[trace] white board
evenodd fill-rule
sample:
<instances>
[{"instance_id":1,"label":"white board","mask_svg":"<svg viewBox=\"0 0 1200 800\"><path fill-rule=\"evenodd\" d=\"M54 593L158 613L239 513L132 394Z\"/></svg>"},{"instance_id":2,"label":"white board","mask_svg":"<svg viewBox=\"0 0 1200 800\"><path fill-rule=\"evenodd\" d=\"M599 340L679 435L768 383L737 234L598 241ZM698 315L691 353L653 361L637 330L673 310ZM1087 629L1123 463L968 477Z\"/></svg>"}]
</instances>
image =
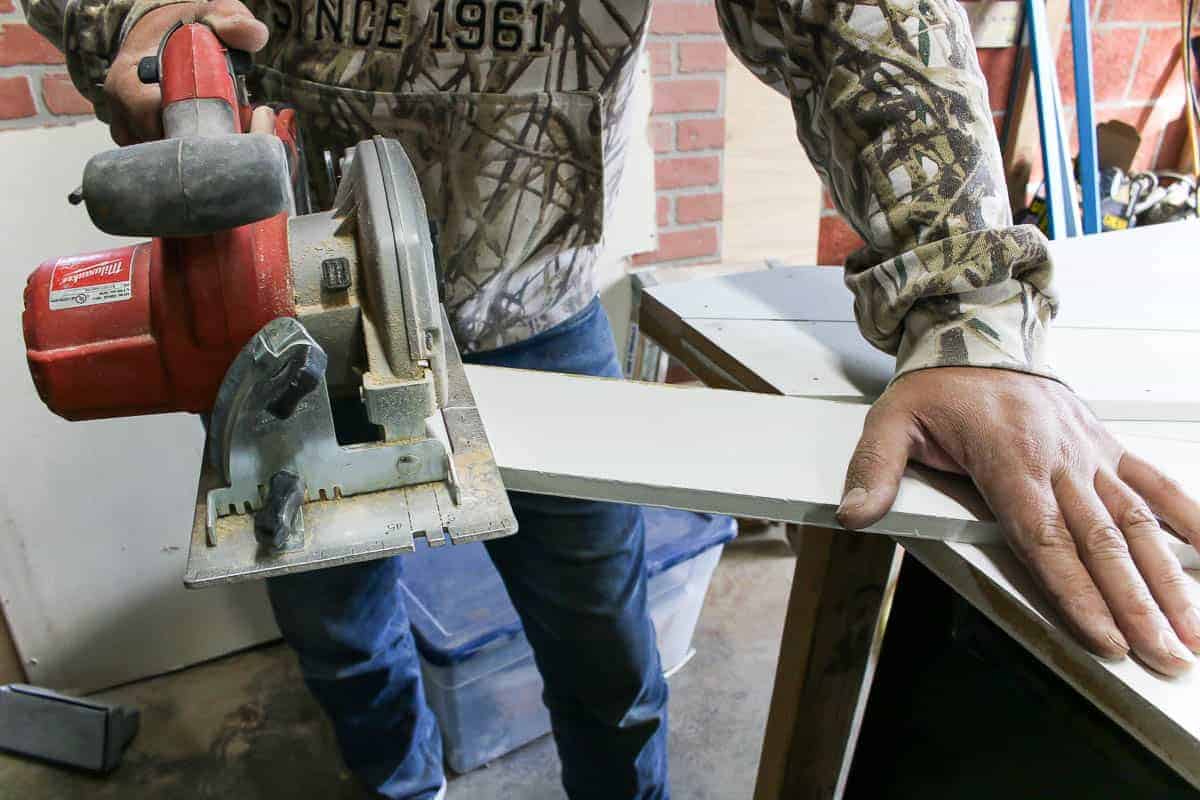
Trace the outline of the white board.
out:
<instances>
[{"instance_id":1,"label":"white board","mask_svg":"<svg viewBox=\"0 0 1200 800\"><path fill-rule=\"evenodd\" d=\"M833 527L848 462L859 437L868 406L824 400L469 366L468 376L506 484L509 490L672 507ZM1002 542L1000 531L970 482L930 471L909 469L892 512L867 530L905 537L976 543ZM1200 499L1200 444L1119 434L1130 449L1157 463ZM1189 568L1200 569L1200 555L1181 545L1175 550Z\"/></svg>"},{"instance_id":2,"label":"white board","mask_svg":"<svg viewBox=\"0 0 1200 800\"><path fill-rule=\"evenodd\" d=\"M853 296L845 286L842 269L831 267L793 266L716 276L708 279L668 283L648 290L651 295L677 315L685 319L720 319L854 322Z\"/></svg>"},{"instance_id":3,"label":"white board","mask_svg":"<svg viewBox=\"0 0 1200 800\"><path fill-rule=\"evenodd\" d=\"M1194 299L1200 291L1200 272L1196 270L1197 255L1200 251L1200 220L1186 220L1164 224L1052 241L1050 246L1055 265L1055 288L1061 299L1060 311L1054 324L1061 327L1116 328L1186 331L1200 330L1200 320Z\"/></svg>"},{"instance_id":4,"label":"white board","mask_svg":"<svg viewBox=\"0 0 1200 800\"><path fill-rule=\"evenodd\" d=\"M1143 421L1105 421L1105 426L1111 431L1119 435L1136 436L1142 438L1155 438L1200 443L1200 423L1191 422Z\"/></svg>"},{"instance_id":5,"label":"white board","mask_svg":"<svg viewBox=\"0 0 1200 800\"><path fill-rule=\"evenodd\" d=\"M758 516L837 527L832 513L839 499L844 470L862 424L866 406L819 400L625 382L468 366L469 378L509 489ZM872 529L905 535L904 545L1194 785L1200 786L1200 668L1172 680L1156 674L1131 659L1109 663L1091 656L1061 628L1034 589L1026 572L1004 545L945 544L924 537L996 538L999 534L978 497L966 482L933 480L909 470L893 512ZM1200 443L1121 435L1126 444L1175 476L1190 491L1200 497ZM1200 591L1200 562L1193 549L1177 544L1173 550L1184 559L1195 590Z\"/></svg>"},{"instance_id":6,"label":"white board","mask_svg":"<svg viewBox=\"0 0 1200 800\"><path fill-rule=\"evenodd\" d=\"M1193 299L1200 294L1200 272L1193 267L1200 248L1200 220L1189 220L1130 230L1051 241L1050 250L1055 266L1054 287L1062 301L1054 327L1200 331L1200 318ZM854 322L852 294L844 286L842 269L833 267L792 266L656 287L650 293L682 318L829 321Z\"/></svg>"},{"instance_id":7,"label":"white board","mask_svg":"<svg viewBox=\"0 0 1200 800\"><path fill-rule=\"evenodd\" d=\"M1048 341L1050 361L1061 377L1104 420L1135 420L1200 421L1200 370L1188 368L1200 353L1200 332L1145 330L1110 330L1054 327ZM854 322L822 322L722 319L688 319L686 323L719 351L784 394L801 397L835 398L862 403L870 402L884 390L894 371L894 359L865 342ZM681 348L692 347L685 336Z\"/></svg>"},{"instance_id":8,"label":"white board","mask_svg":"<svg viewBox=\"0 0 1200 800\"><path fill-rule=\"evenodd\" d=\"M1193 403L1200 393L1192 377L1197 348L1194 302L1197 275L1191 266L1200 240L1200 222L1187 222L1116 235L1094 236L1054 243L1063 308L1052 335L1057 367L1085 393L1100 396L1108 413L1169 418L1108 422L1111 429L1138 451L1163 466L1196 491L1194 474L1200 467L1195 445L1200 441L1200 424L1170 421L1173 416L1195 420ZM875 395L890 376L890 365L849 335L848 292L839 297L830 269L796 268L649 290L669 313L685 319L684 336L669 345L673 353L701 366L720 358L726 375L743 368L780 393L836 395L864 414L863 399ZM1200 669L1176 679L1165 679L1130 659L1109 664L1089 655L1056 623L1030 585L1028 575L1005 547L906 539L905 546L1018 641L1199 789L1200 783ZM746 417L776 446L792 449L804 447L778 419L766 419L758 407ZM908 510L956 515L959 510L943 500L932 506L908 505ZM1191 578L1200 586L1194 550L1175 548L1192 569ZM913 486L911 473L902 490L901 503L927 499L908 493ZM822 453L826 465L833 470L839 462ZM1157 405L1138 406L1150 394ZM770 322L740 322L745 318Z\"/></svg>"},{"instance_id":9,"label":"white board","mask_svg":"<svg viewBox=\"0 0 1200 800\"><path fill-rule=\"evenodd\" d=\"M71 424L52 415L37 396L26 366L20 318L25 277L44 259L109 246L116 241L93 230L82 208L69 207L65 195L78 184L88 156L111 146L104 125L91 123L78 126L0 133L0 171L7 185L21 190L0 193L0 221L6 267L0 276L0 372L9 381L2 398L4 426L0 465L0 598L29 680L50 687L90 690L164 672L278 636L260 583L192 593L181 586L203 435L196 417L183 415Z\"/></svg>"}]
</instances>

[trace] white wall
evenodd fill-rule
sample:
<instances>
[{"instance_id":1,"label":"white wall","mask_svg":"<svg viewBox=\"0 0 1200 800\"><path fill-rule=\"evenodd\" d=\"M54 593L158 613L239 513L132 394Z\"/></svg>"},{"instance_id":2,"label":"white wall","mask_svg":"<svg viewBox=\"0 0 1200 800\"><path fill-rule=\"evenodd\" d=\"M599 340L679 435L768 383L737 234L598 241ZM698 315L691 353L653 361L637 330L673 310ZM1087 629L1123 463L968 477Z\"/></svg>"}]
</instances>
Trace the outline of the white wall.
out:
<instances>
[{"instance_id":1,"label":"white wall","mask_svg":"<svg viewBox=\"0 0 1200 800\"><path fill-rule=\"evenodd\" d=\"M117 241L94 230L83 209L68 206L65 195L79 183L85 161L92 154L113 146L103 125L92 123L77 126L0 133L0 171L7 190L0 192L0 236L6 243L0 283L0 374L8 383L0 402L0 598L30 682L86 690L156 674L277 636L260 583L194 591L182 587L203 433L195 416L176 415L70 424L52 415L38 398L27 371L21 327L22 295L27 275L43 260L108 246Z\"/></svg>"}]
</instances>

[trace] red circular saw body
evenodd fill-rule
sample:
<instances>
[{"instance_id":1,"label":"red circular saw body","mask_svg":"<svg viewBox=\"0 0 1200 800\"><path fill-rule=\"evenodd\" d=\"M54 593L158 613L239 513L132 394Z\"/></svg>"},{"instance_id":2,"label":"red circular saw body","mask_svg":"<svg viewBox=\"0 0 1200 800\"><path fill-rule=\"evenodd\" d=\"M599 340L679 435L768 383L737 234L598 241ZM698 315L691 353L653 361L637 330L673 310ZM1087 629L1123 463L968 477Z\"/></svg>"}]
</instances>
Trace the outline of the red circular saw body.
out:
<instances>
[{"instance_id":1,"label":"red circular saw body","mask_svg":"<svg viewBox=\"0 0 1200 800\"><path fill-rule=\"evenodd\" d=\"M136 245L46 261L28 277L23 324L29 366L39 394L52 411L68 419L89 419L176 411L205 412L211 409L224 373L244 344L269 320L296 315L289 255L286 212L255 223L203 236L157 239ZM239 105L236 85L225 48L206 26L191 23L169 34L161 55L160 70L164 107L196 99L229 103L238 134L248 129L249 108ZM276 132L295 156L294 114L287 110L278 116Z\"/></svg>"},{"instance_id":2,"label":"red circular saw body","mask_svg":"<svg viewBox=\"0 0 1200 800\"><path fill-rule=\"evenodd\" d=\"M210 411L224 373L244 344L265 324L278 316L295 316L287 237L287 215L282 215L215 235L182 239L156 239L136 245L44 262L29 278L25 292L24 331L30 370L41 398L56 413L68 419L89 419L177 411L202 412Z\"/></svg>"}]
</instances>

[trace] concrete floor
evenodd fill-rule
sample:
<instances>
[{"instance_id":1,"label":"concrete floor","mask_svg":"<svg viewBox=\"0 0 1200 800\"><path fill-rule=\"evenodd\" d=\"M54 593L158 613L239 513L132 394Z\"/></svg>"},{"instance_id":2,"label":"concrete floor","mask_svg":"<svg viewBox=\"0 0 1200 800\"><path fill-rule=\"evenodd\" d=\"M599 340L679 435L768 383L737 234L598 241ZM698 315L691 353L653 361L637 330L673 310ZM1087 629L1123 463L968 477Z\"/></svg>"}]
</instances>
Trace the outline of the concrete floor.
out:
<instances>
[{"instance_id":1,"label":"concrete floor","mask_svg":"<svg viewBox=\"0 0 1200 800\"><path fill-rule=\"evenodd\" d=\"M142 728L118 770L104 779L0 754L0 800L89 799L100 800L186 800L204 798L227 800L346 800L365 796L340 764L330 728L302 684L294 658L282 645L271 645L101 694L103 700L133 704L142 710ZM779 530L740 538L728 546L714 576L694 641L698 655L671 679L670 747L673 795L690 800L738 800L751 797L793 566L791 553ZM511 798L515 800L546 800L565 796L558 782L558 764L552 741L547 736L479 770L452 780L448 798Z\"/></svg>"}]
</instances>

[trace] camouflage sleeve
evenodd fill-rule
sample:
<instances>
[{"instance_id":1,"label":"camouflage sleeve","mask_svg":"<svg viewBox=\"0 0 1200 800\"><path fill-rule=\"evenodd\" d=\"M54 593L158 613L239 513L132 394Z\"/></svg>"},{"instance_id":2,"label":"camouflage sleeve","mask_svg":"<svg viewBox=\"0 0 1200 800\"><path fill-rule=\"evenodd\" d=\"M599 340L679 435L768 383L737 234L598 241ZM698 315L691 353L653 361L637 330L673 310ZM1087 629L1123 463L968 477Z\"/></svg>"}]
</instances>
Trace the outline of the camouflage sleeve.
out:
<instances>
[{"instance_id":1,"label":"camouflage sleeve","mask_svg":"<svg viewBox=\"0 0 1200 800\"><path fill-rule=\"evenodd\" d=\"M97 117L108 120L102 89L109 65L126 33L141 16L153 9L187 0L21 0L27 19L32 26L65 54L70 75L74 84L95 106Z\"/></svg>"},{"instance_id":2,"label":"camouflage sleeve","mask_svg":"<svg viewBox=\"0 0 1200 800\"><path fill-rule=\"evenodd\" d=\"M843 215L868 244L846 261L846 282L855 297L855 313L862 332L876 346L897 356L897 374L927 367L961 365L1005 368L1054 377L1045 362L1045 330L1056 309L1046 240L1034 226L1013 226L1000 154L986 89L966 16L955 0L717 0L722 26L733 51L763 81L790 97L800 139Z\"/></svg>"}]
</instances>

